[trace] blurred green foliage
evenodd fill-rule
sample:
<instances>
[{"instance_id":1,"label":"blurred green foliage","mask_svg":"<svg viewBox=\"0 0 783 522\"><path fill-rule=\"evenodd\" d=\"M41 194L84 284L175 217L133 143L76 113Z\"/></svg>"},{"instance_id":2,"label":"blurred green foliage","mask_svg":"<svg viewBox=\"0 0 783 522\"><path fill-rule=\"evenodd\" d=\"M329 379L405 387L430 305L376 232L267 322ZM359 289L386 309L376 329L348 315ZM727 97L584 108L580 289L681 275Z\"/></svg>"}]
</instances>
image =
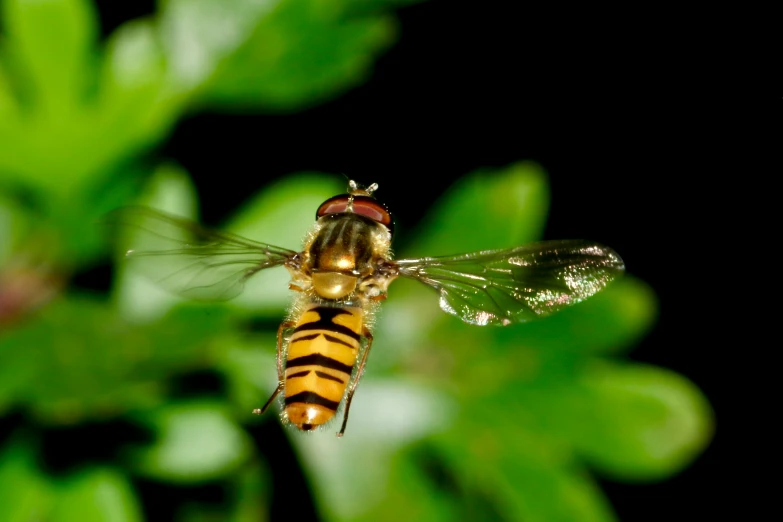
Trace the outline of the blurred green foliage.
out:
<instances>
[{"instance_id":1,"label":"blurred green foliage","mask_svg":"<svg viewBox=\"0 0 783 522\"><path fill-rule=\"evenodd\" d=\"M190 111L202 109L285 112L323 102L364 80L375 58L394 40L393 0L167 0L154 17L127 22L99 46L95 8L86 0L2 0L0 55L0 414L4 415L0 453L0 517L5 521L132 521L158 517L159 504L142 483L194 492L172 508L177 520L264 520L285 495L283 474L301 465L321 517L330 520L436 520L475 519L608 521L616 518L591 473L629 481L661 480L683 469L704 449L712 434L712 412L702 393L685 378L664 369L630 362L624 355L649 331L656 318L656 297L646 284L628 275L586 302L539 322L503 328L478 328L441 312L431 291L406 280L394 284L377 326L375 349L356 397L345 439L337 440L331 430L307 436L286 429L284 442L271 442L275 415L250 416L274 388L275 325L288 303L287 274L282 269L258 276L240 298L223 305L192 304L170 296L120 265L125 237L110 243L94 223L110 209L137 202L196 219L198 203L186 171L165 163L149 174L135 158L167 137L174 122ZM547 177L535 164L519 163L500 170L478 172L452 186L400 253L401 257L447 254L533 242L541 236L548 209ZM344 188L338 177L305 172L268 187L238 210L226 229L281 246L296 249L318 203ZM68 279L109 256L118 261L111 295L92 295L69 290ZM86 435L96 451L58 468L48 441L72 430ZM207 396L182 393L178 382L215 373L226 386ZM88 437L95 426L135 426L144 436L115 440ZM195 492L203 485L219 485L226 493L219 502L206 502ZM283 471L270 465L281 443L294 449ZM247 319L260 320L264 328L244 329Z\"/></svg>"}]
</instances>

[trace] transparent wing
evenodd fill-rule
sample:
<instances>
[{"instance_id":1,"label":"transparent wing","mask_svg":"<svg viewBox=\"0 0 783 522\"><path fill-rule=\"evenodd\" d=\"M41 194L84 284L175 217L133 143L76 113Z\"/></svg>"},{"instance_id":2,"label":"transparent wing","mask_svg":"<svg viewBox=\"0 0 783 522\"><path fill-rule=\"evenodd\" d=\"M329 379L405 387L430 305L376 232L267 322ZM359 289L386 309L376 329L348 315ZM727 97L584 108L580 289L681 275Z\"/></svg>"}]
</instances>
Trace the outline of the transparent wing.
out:
<instances>
[{"instance_id":1,"label":"transparent wing","mask_svg":"<svg viewBox=\"0 0 783 522\"><path fill-rule=\"evenodd\" d=\"M584 241L550 241L503 250L485 251L462 255L397 261L399 275L414 278L436 289L440 294L440 308L468 323L480 325L497 324L502 325L523 322L552 313L581 301L603 289L608 283L624 271L623 261L614 251L606 247Z\"/></svg>"},{"instance_id":2,"label":"transparent wing","mask_svg":"<svg viewBox=\"0 0 783 522\"><path fill-rule=\"evenodd\" d=\"M284 264L298 253L291 250L249 240L229 233L207 230L190 221L144 207L128 207L111 212L105 219L112 229L124 235L131 246L126 255L129 268L139 272L168 290L189 299L208 300L225 300L233 298L241 292L247 279L262 270Z\"/></svg>"}]
</instances>

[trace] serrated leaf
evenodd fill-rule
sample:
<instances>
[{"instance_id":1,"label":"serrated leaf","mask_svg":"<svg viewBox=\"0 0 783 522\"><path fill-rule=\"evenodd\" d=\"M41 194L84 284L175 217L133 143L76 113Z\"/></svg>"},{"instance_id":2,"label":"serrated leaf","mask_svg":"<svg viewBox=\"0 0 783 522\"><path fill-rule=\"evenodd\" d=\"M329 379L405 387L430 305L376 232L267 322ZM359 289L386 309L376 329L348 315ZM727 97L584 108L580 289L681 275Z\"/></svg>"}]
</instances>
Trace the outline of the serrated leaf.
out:
<instances>
[{"instance_id":1,"label":"serrated leaf","mask_svg":"<svg viewBox=\"0 0 783 522\"><path fill-rule=\"evenodd\" d=\"M151 447L137 449L129 453L129 463L137 472L149 477L176 483L198 483L223 477L236 471L250 456L251 445L247 436L226 411L225 406L215 403L195 402L169 405L156 412L146 415L141 421L151 426L158 435L158 440Z\"/></svg>"},{"instance_id":2,"label":"serrated leaf","mask_svg":"<svg viewBox=\"0 0 783 522\"><path fill-rule=\"evenodd\" d=\"M87 0L48 0L40 2L7 1L11 37L4 43L9 60L9 90L25 110L8 110L0 122L0 178L7 178L39 193L36 197L53 200L53 206L69 203L75 208L86 203L96 190L95 184L130 156L160 139L183 109L187 96L166 84L164 57L150 24L135 20L120 28L111 38L99 72L98 53L93 48L95 16Z\"/></svg>"},{"instance_id":3,"label":"serrated leaf","mask_svg":"<svg viewBox=\"0 0 783 522\"><path fill-rule=\"evenodd\" d=\"M202 94L207 104L227 109L258 108L273 112L299 109L321 102L358 83L368 76L374 58L391 44L394 34L394 23L389 17L373 13L359 14L351 2L310 0L282 0L255 26L247 41L218 66Z\"/></svg>"},{"instance_id":4,"label":"serrated leaf","mask_svg":"<svg viewBox=\"0 0 783 522\"><path fill-rule=\"evenodd\" d=\"M103 91L97 78L97 50L93 48L95 44L95 15L91 4L85 0L47 0L39 2L12 0L3 4L8 15L9 38L4 43L4 53L7 57L8 81L22 110L12 111L0 120L0 140L4 145L0 150L0 176L36 192L36 197L46 200L51 197L54 206L61 205L64 200L78 207L74 200L84 198L94 182L120 158L127 158L129 150L117 150L113 133L103 125L102 119L109 112L102 110L96 111L94 105L96 94Z\"/></svg>"},{"instance_id":5,"label":"serrated leaf","mask_svg":"<svg viewBox=\"0 0 783 522\"><path fill-rule=\"evenodd\" d=\"M2 3L7 38L3 42L4 64L8 73L8 81L19 105L25 109L11 112L0 120L0 141L4 146L0 148L0 177L22 182L38 190L62 190L63 186L70 186L80 173L70 168L74 162L73 140L77 140L83 130L79 124L81 110L86 102L89 87L94 87L92 44L95 36L94 31L92 6L84 0L50 0L40 1L10 0Z\"/></svg>"},{"instance_id":6,"label":"serrated leaf","mask_svg":"<svg viewBox=\"0 0 783 522\"><path fill-rule=\"evenodd\" d=\"M76 520L83 522L134 522L143 520L142 511L129 480L115 469L103 468L89 468L67 478L60 480L56 489L56 497L52 512L46 519L52 522L64 522Z\"/></svg>"},{"instance_id":7,"label":"serrated leaf","mask_svg":"<svg viewBox=\"0 0 783 522\"><path fill-rule=\"evenodd\" d=\"M687 466L705 449L713 434L713 413L705 396L694 384L684 377L666 369L639 364L627 365L606 363L594 365L584 377L584 382L593 398L592 405L596 422L591 430L580 434L574 442L579 451L602 472L620 480L658 480L674 474Z\"/></svg>"},{"instance_id":8,"label":"serrated leaf","mask_svg":"<svg viewBox=\"0 0 783 522\"><path fill-rule=\"evenodd\" d=\"M419 228L416 240L407 247L403 257L416 257L450 255L511 247L536 241L542 234L548 210L548 184L545 174L537 164L522 162L500 169L482 169L454 183L429 211Z\"/></svg>"}]
</instances>

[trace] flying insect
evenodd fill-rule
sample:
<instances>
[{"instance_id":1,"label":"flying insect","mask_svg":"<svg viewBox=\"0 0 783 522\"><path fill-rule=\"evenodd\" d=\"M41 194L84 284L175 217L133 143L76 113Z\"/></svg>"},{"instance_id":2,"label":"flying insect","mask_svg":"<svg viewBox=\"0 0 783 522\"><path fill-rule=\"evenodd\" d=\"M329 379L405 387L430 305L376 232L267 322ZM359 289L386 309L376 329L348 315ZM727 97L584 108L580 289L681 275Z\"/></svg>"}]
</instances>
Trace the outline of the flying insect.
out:
<instances>
[{"instance_id":1,"label":"flying insect","mask_svg":"<svg viewBox=\"0 0 783 522\"><path fill-rule=\"evenodd\" d=\"M352 399L361 379L373 341L372 326L381 302L386 298L389 286L397 277L413 278L438 291L440 308L467 323L478 325L511 325L547 315L591 297L624 271L623 261L611 248L581 240L549 241L498 250L490 250L444 257L393 260L390 248L394 222L388 208L373 197L378 184L362 187L350 180L347 193L336 195L318 206L315 223L305 237L301 252L249 240L229 233L203 229L192 222L144 207L128 207L117 212L119 224L136 228L161 248L146 251L128 250L128 260L154 261L156 281L162 286L185 297L203 300L227 300L241 293L246 281L261 271L283 265L291 275L290 289L294 291L292 306L277 333L277 386L266 404L252 413L263 414L282 392L284 399L282 421L306 432L328 423L344 403L343 420L337 437L344 435Z\"/></svg>"}]
</instances>

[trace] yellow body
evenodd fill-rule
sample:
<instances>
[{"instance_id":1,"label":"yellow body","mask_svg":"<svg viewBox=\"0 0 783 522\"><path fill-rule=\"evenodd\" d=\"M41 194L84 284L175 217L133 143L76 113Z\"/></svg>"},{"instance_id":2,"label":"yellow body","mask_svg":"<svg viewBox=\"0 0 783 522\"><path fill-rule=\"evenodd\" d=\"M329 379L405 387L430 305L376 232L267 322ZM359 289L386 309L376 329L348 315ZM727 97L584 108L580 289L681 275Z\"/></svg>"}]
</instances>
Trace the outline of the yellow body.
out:
<instances>
[{"instance_id":1,"label":"yellow body","mask_svg":"<svg viewBox=\"0 0 783 522\"><path fill-rule=\"evenodd\" d=\"M309 430L328 422L334 416L350 382L352 370L356 363L361 347L362 333L364 329L362 308L347 306L340 307L311 304L296 322L293 332L288 342L285 375L285 416L288 421L303 430Z\"/></svg>"}]
</instances>

